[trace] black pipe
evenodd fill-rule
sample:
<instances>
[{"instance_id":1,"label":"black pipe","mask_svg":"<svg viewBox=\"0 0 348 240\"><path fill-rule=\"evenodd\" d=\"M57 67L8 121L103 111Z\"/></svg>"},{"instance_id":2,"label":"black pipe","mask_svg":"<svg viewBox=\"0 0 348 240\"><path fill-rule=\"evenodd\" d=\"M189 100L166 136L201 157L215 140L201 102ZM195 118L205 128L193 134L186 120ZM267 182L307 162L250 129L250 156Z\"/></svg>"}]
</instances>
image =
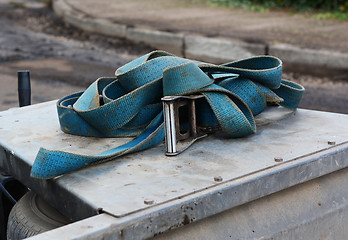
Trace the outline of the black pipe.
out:
<instances>
[{"instance_id":1,"label":"black pipe","mask_svg":"<svg viewBox=\"0 0 348 240\"><path fill-rule=\"evenodd\" d=\"M24 70L22 71L18 71L18 88L19 106L21 107L31 105L31 96L30 77L30 73L28 70Z\"/></svg>"}]
</instances>

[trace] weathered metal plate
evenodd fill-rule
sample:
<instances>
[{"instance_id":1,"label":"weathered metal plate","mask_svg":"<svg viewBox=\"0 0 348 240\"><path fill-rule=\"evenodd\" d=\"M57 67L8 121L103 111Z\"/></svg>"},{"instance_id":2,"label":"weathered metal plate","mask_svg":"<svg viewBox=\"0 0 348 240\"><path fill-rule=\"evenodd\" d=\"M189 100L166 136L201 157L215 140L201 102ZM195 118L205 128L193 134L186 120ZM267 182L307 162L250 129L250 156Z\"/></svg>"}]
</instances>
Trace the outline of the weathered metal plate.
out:
<instances>
[{"instance_id":1,"label":"weathered metal plate","mask_svg":"<svg viewBox=\"0 0 348 240\"><path fill-rule=\"evenodd\" d=\"M348 192L348 170L347 168L307 182L225 211L171 231L166 231L169 226L165 228L163 223L148 216L148 223L139 221L139 214L133 214L134 223L130 224L130 217L114 218L106 214L101 214L30 238L30 240L48 240L74 239L82 240L99 239L126 240L147 239L154 236L156 240L196 240L207 239L211 240L232 239L267 239L278 240L301 239L347 239L348 231L346 224L348 220L348 204L347 200ZM171 216L176 215L171 210ZM168 208L162 211L169 211ZM144 227L140 229L139 225Z\"/></svg>"},{"instance_id":2,"label":"weathered metal plate","mask_svg":"<svg viewBox=\"0 0 348 240\"><path fill-rule=\"evenodd\" d=\"M240 179L245 176L255 176L265 182L269 179L273 181L270 176L276 172L280 174L278 178L282 189L295 183L281 179L282 170L308 163L307 156L334 146L328 144L328 141L334 141L337 146L348 141L348 115L305 110L300 109L294 113L282 108L270 108L258 117L259 126L255 135L239 139L226 139L217 134L206 138L196 143L181 155L174 157L166 157L163 145L135 154L122 157L116 160L97 165L57 178L53 183L71 193L69 196L89 204L94 209L102 209L106 212L118 217L163 204L167 206L172 201L183 198L192 194L211 189L225 188L224 183L236 185L241 184ZM31 166L40 147L87 154L101 152L127 142L127 139L102 139L81 137L64 134L60 130L56 112L55 102L50 102L18 109L13 109L0 113L0 146L12 152L18 161L24 161ZM241 199L239 203L247 202L256 198L246 187L246 192L236 192L235 199ZM298 172L299 176L305 173L316 177L328 173L318 168L309 172ZM281 190L272 183L268 185L258 186L265 189L265 194ZM154 204L150 206L143 203L145 199L153 200ZM336 170L345 167L347 164L337 163ZM283 158L283 163L275 162L274 157L279 157ZM64 196L58 195L60 201L71 201ZM215 176L221 176L222 182L213 181ZM40 188L47 188L49 184L41 184ZM217 205L216 208L221 207L221 212L226 206ZM310 180L312 176L306 176L306 180Z\"/></svg>"}]
</instances>

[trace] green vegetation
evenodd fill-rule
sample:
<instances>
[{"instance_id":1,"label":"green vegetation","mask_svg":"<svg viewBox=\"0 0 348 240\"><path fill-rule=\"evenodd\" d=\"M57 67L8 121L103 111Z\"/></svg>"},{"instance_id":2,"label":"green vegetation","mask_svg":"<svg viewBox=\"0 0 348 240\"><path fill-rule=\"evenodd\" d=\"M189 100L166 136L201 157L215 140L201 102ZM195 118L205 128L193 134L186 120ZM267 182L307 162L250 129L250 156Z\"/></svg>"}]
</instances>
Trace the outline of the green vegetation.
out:
<instances>
[{"instance_id":1,"label":"green vegetation","mask_svg":"<svg viewBox=\"0 0 348 240\"><path fill-rule=\"evenodd\" d=\"M25 4L19 2L11 1L10 0L9 4L15 7L20 8L26 8Z\"/></svg>"},{"instance_id":2,"label":"green vegetation","mask_svg":"<svg viewBox=\"0 0 348 240\"><path fill-rule=\"evenodd\" d=\"M9 4L15 7L20 8L26 8L26 5L23 3L22 2L10 1ZM47 7L52 8L52 0L41 0L41 2L47 6Z\"/></svg>"},{"instance_id":3,"label":"green vegetation","mask_svg":"<svg viewBox=\"0 0 348 240\"><path fill-rule=\"evenodd\" d=\"M207 0L208 4L215 6L223 6L232 8L239 7L245 8L250 10L259 11L268 11L271 9L284 9L288 11L295 12L307 12L312 14L319 19L327 19L348 20L348 0L300 0L296 1L286 0Z\"/></svg>"},{"instance_id":4,"label":"green vegetation","mask_svg":"<svg viewBox=\"0 0 348 240\"><path fill-rule=\"evenodd\" d=\"M45 4L47 7L52 8L52 0L41 0L41 2Z\"/></svg>"}]
</instances>

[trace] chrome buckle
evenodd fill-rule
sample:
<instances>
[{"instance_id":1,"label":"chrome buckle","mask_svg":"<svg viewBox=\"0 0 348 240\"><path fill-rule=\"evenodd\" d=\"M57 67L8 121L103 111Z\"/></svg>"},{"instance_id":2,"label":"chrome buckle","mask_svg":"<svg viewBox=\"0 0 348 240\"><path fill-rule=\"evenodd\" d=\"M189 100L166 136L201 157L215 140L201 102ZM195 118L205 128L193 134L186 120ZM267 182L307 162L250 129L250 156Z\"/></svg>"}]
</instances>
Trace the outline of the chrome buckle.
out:
<instances>
[{"instance_id":1,"label":"chrome buckle","mask_svg":"<svg viewBox=\"0 0 348 240\"><path fill-rule=\"evenodd\" d=\"M196 108L195 101L205 97L202 95L194 95L190 96L166 96L162 98L164 112L165 132L166 154L168 156L176 156L184 151L193 144L197 140L207 136L207 134L201 131L197 126L196 112ZM188 114L188 121L189 127L187 131L183 132L180 131L180 121L179 108L183 107L187 106ZM178 143L183 146L178 150Z\"/></svg>"}]
</instances>

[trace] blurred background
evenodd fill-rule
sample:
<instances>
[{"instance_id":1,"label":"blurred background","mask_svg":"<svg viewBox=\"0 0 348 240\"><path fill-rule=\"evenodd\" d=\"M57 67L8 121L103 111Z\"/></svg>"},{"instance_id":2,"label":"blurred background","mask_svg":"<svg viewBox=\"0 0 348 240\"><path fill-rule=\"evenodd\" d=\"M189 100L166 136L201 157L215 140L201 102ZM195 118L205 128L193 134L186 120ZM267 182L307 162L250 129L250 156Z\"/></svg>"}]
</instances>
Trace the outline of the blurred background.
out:
<instances>
[{"instance_id":1,"label":"blurred background","mask_svg":"<svg viewBox=\"0 0 348 240\"><path fill-rule=\"evenodd\" d=\"M304 0L300 1L280 0L104 0L97 1L91 0L0 0L0 111L18 106L17 83L17 70L30 70L32 95L32 104L60 98L70 93L83 90L99 77L113 76L116 69L128 62L155 49L162 49L184 57L216 63L231 61L250 56L267 54L274 55L282 59L284 64L284 78L303 84L306 89L300 107L348 114L348 0L325 1Z\"/></svg>"}]
</instances>

